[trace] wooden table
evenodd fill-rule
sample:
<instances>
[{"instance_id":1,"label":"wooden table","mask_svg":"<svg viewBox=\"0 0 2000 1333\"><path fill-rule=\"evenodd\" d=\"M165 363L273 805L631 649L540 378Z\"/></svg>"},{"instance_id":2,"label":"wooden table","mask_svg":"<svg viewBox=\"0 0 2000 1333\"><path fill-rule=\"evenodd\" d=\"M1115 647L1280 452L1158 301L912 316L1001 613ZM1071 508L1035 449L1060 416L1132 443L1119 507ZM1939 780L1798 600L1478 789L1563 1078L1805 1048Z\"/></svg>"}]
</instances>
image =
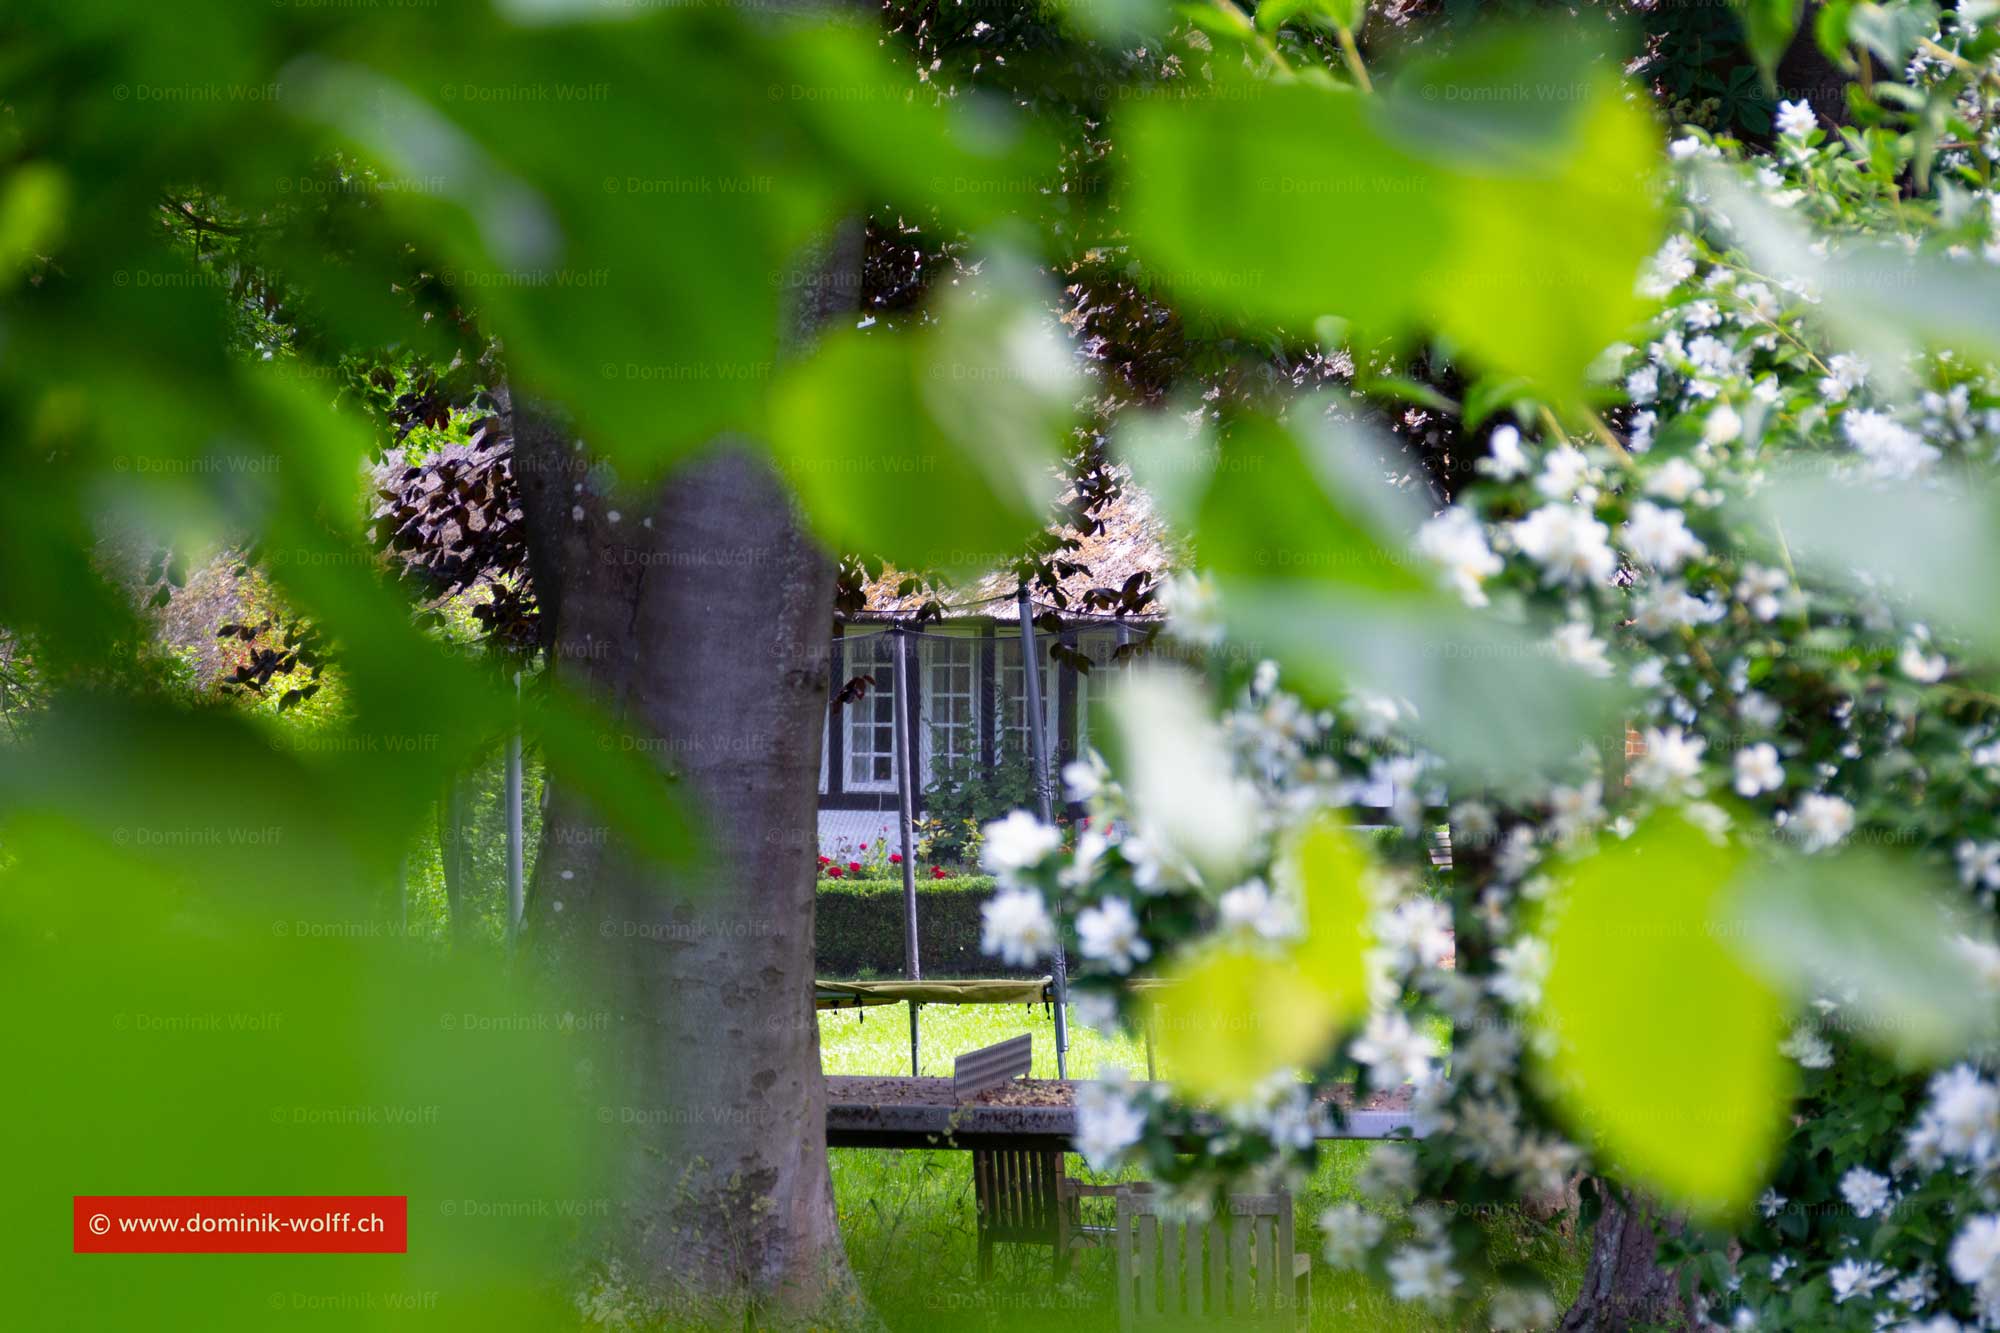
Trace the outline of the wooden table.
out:
<instances>
[{"instance_id":1,"label":"wooden table","mask_svg":"<svg viewBox=\"0 0 2000 1333\"><path fill-rule=\"evenodd\" d=\"M955 1100L952 1079L827 1075L827 1141L830 1147L970 1149L1000 1147L1069 1150L1076 1132L1075 1081L1023 1079L980 1093L961 1105ZM1329 1126L1321 1139L1384 1139L1416 1133L1409 1088L1372 1095L1357 1107L1347 1089L1337 1088L1323 1095L1345 1112L1343 1124ZM1201 1134L1197 1134L1187 1151L1199 1151Z\"/></svg>"}]
</instances>

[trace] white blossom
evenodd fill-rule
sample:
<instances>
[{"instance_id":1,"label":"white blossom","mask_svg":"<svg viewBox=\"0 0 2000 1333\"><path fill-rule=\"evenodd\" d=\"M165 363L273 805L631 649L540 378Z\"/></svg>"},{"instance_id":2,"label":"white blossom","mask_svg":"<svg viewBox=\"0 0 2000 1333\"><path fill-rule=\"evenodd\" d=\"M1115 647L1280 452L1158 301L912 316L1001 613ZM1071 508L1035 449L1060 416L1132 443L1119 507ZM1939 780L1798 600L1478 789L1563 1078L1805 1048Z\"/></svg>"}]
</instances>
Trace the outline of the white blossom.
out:
<instances>
[{"instance_id":1,"label":"white blossom","mask_svg":"<svg viewBox=\"0 0 2000 1333\"><path fill-rule=\"evenodd\" d=\"M1285 897L1272 894L1262 879L1252 879L1224 893L1217 904L1223 927L1250 931L1266 939L1281 940L1295 937L1300 932L1302 924L1295 906Z\"/></svg>"},{"instance_id":2,"label":"white blossom","mask_svg":"<svg viewBox=\"0 0 2000 1333\"><path fill-rule=\"evenodd\" d=\"M1783 610L1783 597L1789 587L1788 576L1783 571L1750 564L1745 566L1735 589L1735 594L1757 620L1767 622L1775 619Z\"/></svg>"},{"instance_id":3,"label":"white blossom","mask_svg":"<svg viewBox=\"0 0 2000 1333\"><path fill-rule=\"evenodd\" d=\"M1668 295L1674 287L1692 277L1695 271L1694 246L1692 238L1685 234L1674 234L1664 243L1651 262L1647 275L1640 283L1640 290L1643 295L1656 298Z\"/></svg>"},{"instance_id":4,"label":"white blossom","mask_svg":"<svg viewBox=\"0 0 2000 1333\"><path fill-rule=\"evenodd\" d=\"M1127 1095L1121 1070L1107 1070L1107 1078L1084 1083L1077 1091L1075 1147L1094 1170L1106 1171L1116 1168L1123 1153L1144 1135L1146 1112Z\"/></svg>"},{"instance_id":5,"label":"white blossom","mask_svg":"<svg viewBox=\"0 0 2000 1333\"><path fill-rule=\"evenodd\" d=\"M1829 374L1818 381L1817 387L1820 394L1830 402L1842 402L1863 385L1869 372L1869 364L1863 359L1850 354L1837 354L1827 362Z\"/></svg>"},{"instance_id":6,"label":"white blossom","mask_svg":"<svg viewBox=\"0 0 2000 1333\"><path fill-rule=\"evenodd\" d=\"M1634 404L1641 405L1653 402L1658 395L1659 385L1659 372L1656 366L1647 363L1628 375L1625 384L1627 396Z\"/></svg>"},{"instance_id":7,"label":"white blossom","mask_svg":"<svg viewBox=\"0 0 2000 1333\"><path fill-rule=\"evenodd\" d=\"M1767 742L1760 742L1738 752L1735 761L1735 790L1746 798L1781 789L1784 781L1784 771L1775 747Z\"/></svg>"},{"instance_id":8,"label":"white blossom","mask_svg":"<svg viewBox=\"0 0 2000 1333\"><path fill-rule=\"evenodd\" d=\"M1160 583L1159 603L1176 637L1195 644L1210 645L1220 642L1223 634L1216 588L1213 580L1204 575L1183 572L1170 575Z\"/></svg>"},{"instance_id":9,"label":"white blossom","mask_svg":"<svg viewBox=\"0 0 2000 1333\"><path fill-rule=\"evenodd\" d=\"M1893 480L1905 480L1920 474L1941 457L1941 452L1906 427L1884 414L1873 410L1849 410L1842 419L1842 429L1848 441L1868 462L1870 475Z\"/></svg>"},{"instance_id":10,"label":"white blossom","mask_svg":"<svg viewBox=\"0 0 2000 1333\"><path fill-rule=\"evenodd\" d=\"M1447 1245L1407 1246L1397 1249L1385 1265L1391 1281L1392 1293L1397 1300L1442 1306L1451 1299L1463 1281L1452 1265L1452 1254L1448 1246Z\"/></svg>"},{"instance_id":11,"label":"white blossom","mask_svg":"<svg viewBox=\"0 0 2000 1333\"><path fill-rule=\"evenodd\" d=\"M1582 670L1593 677L1604 678L1612 674L1612 665L1606 656L1606 643L1592 634L1590 625L1580 622L1571 622L1558 627L1551 639L1556 658Z\"/></svg>"},{"instance_id":12,"label":"white blossom","mask_svg":"<svg viewBox=\"0 0 2000 1333\"><path fill-rule=\"evenodd\" d=\"M1793 815L1792 822L1805 849L1809 852L1823 851L1843 841L1854 827L1854 809L1845 799L1818 793L1810 793L1803 797Z\"/></svg>"},{"instance_id":13,"label":"white blossom","mask_svg":"<svg viewBox=\"0 0 2000 1333\"><path fill-rule=\"evenodd\" d=\"M1105 962L1113 971L1121 974L1129 972L1134 965L1150 956L1152 948L1141 933L1138 920L1129 903L1121 897L1110 897L1096 906L1084 909L1077 915L1076 926L1080 950L1085 957Z\"/></svg>"},{"instance_id":14,"label":"white blossom","mask_svg":"<svg viewBox=\"0 0 2000 1333\"><path fill-rule=\"evenodd\" d=\"M1062 775L1066 800L1077 803L1086 803L1098 795L1109 775L1103 759L1092 749L1083 756L1063 766Z\"/></svg>"},{"instance_id":15,"label":"white blossom","mask_svg":"<svg viewBox=\"0 0 2000 1333\"><path fill-rule=\"evenodd\" d=\"M1005 884L1011 883L1019 872L1034 868L1061 848L1061 832L1025 810L1014 810L1003 819L984 825L980 857L982 867Z\"/></svg>"},{"instance_id":16,"label":"white blossom","mask_svg":"<svg viewBox=\"0 0 2000 1333\"><path fill-rule=\"evenodd\" d=\"M1949 1262L1954 1276L1964 1283L1984 1286L2000 1284L2000 1213L1973 1217L1958 1234L1949 1250Z\"/></svg>"},{"instance_id":17,"label":"white blossom","mask_svg":"<svg viewBox=\"0 0 2000 1333\"><path fill-rule=\"evenodd\" d=\"M1782 136L1794 139L1802 139L1811 134L1818 126L1817 116L1808 102L1803 100L1781 101L1776 118L1776 126Z\"/></svg>"},{"instance_id":18,"label":"white blossom","mask_svg":"<svg viewBox=\"0 0 2000 1333\"><path fill-rule=\"evenodd\" d=\"M1468 605L1483 606L1488 602L1482 586L1484 580L1500 572L1504 566L1502 560L1490 548L1478 519L1463 506L1453 506L1423 524L1418 534L1417 545L1422 553L1445 569L1451 583Z\"/></svg>"},{"instance_id":19,"label":"white blossom","mask_svg":"<svg viewBox=\"0 0 2000 1333\"><path fill-rule=\"evenodd\" d=\"M1528 1195L1546 1195L1561 1192L1582 1159L1581 1152L1575 1146L1549 1135L1532 1135L1524 1138L1514 1160L1513 1168L1518 1188Z\"/></svg>"},{"instance_id":20,"label":"white blossom","mask_svg":"<svg viewBox=\"0 0 2000 1333\"><path fill-rule=\"evenodd\" d=\"M1547 944L1537 936L1526 935L1495 951L1496 970L1489 983L1491 989L1500 999L1524 1007L1531 1007L1539 1002L1542 988L1551 960Z\"/></svg>"},{"instance_id":21,"label":"white blossom","mask_svg":"<svg viewBox=\"0 0 2000 1333\"><path fill-rule=\"evenodd\" d=\"M2000 889L2000 841L1977 841L1966 838L1957 845L1956 856L1962 881L1969 887L1987 890Z\"/></svg>"},{"instance_id":22,"label":"white blossom","mask_svg":"<svg viewBox=\"0 0 2000 1333\"><path fill-rule=\"evenodd\" d=\"M1511 531L1516 548L1543 567L1545 583L1583 586L1608 581L1616 566L1616 558L1608 543L1608 528L1577 505L1556 503L1540 506L1526 518L1512 525Z\"/></svg>"},{"instance_id":23,"label":"white blossom","mask_svg":"<svg viewBox=\"0 0 2000 1333\"><path fill-rule=\"evenodd\" d=\"M1553 1299L1546 1291L1505 1285L1495 1290L1488 1300L1488 1324L1495 1333L1528 1333L1549 1327L1555 1321L1557 1310Z\"/></svg>"},{"instance_id":24,"label":"white blossom","mask_svg":"<svg viewBox=\"0 0 2000 1333\"><path fill-rule=\"evenodd\" d=\"M1351 1044L1350 1053L1356 1061L1369 1067L1371 1078L1377 1084L1391 1086L1407 1082L1422 1084L1430 1080L1436 1047L1429 1035L1413 1028L1406 1016L1399 1010L1372 1014L1362 1035Z\"/></svg>"},{"instance_id":25,"label":"white blossom","mask_svg":"<svg viewBox=\"0 0 2000 1333\"><path fill-rule=\"evenodd\" d=\"M1587 456L1573 446L1565 444L1553 449L1545 456L1542 471L1535 480L1535 489L1551 500L1567 500L1573 497L1588 478L1589 466Z\"/></svg>"},{"instance_id":26,"label":"white blossom","mask_svg":"<svg viewBox=\"0 0 2000 1333\"><path fill-rule=\"evenodd\" d=\"M1009 966L1032 967L1043 955L1052 951L1055 943L1055 927L1040 891L1032 889L1003 888L982 906L982 953L999 955Z\"/></svg>"},{"instance_id":27,"label":"white blossom","mask_svg":"<svg viewBox=\"0 0 2000 1333\"><path fill-rule=\"evenodd\" d=\"M1833 1052L1830 1044L1809 1025L1798 1025L1780 1046L1780 1051L1806 1069L1828 1069L1833 1064Z\"/></svg>"},{"instance_id":28,"label":"white blossom","mask_svg":"<svg viewBox=\"0 0 2000 1333\"><path fill-rule=\"evenodd\" d=\"M1380 1215L1352 1203L1344 1203L1328 1209L1320 1215L1319 1223L1324 1239L1323 1253L1327 1262L1337 1268L1358 1268L1364 1263L1370 1250L1381 1240L1385 1230L1385 1221Z\"/></svg>"},{"instance_id":29,"label":"white blossom","mask_svg":"<svg viewBox=\"0 0 2000 1333\"><path fill-rule=\"evenodd\" d=\"M1531 465L1522 448L1519 430L1511 425L1502 425L1494 430L1489 438L1490 457L1481 459L1476 466L1479 471L1500 481L1510 481L1525 475Z\"/></svg>"},{"instance_id":30,"label":"white blossom","mask_svg":"<svg viewBox=\"0 0 2000 1333\"><path fill-rule=\"evenodd\" d=\"M1112 703L1126 758L1123 784L1133 806L1139 846L1152 863L1140 886L1149 887L1163 871L1184 867L1198 875L1230 883L1246 864L1258 831L1258 800L1255 790L1235 773L1223 732L1208 715L1199 690L1190 675L1168 669L1133 669L1126 672Z\"/></svg>"},{"instance_id":31,"label":"white blossom","mask_svg":"<svg viewBox=\"0 0 2000 1333\"><path fill-rule=\"evenodd\" d=\"M1840 1180L1839 1187L1841 1193L1858 1217L1867 1219L1887 1210L1891 1198L1888 1178L1862 1167L1849 1168Z\"/></svg>"},{"instance_id":32,"label":"white blossom","mask_svg":"<svg viewBox=\"0 0 2000 1333\"><path fill-rule=\"evenodd\" d=\"M1828 1274L1837 1305L1858 1297L1865 1297L1889 1280L1890 1272L1882 1264L1849 1259L1835 1266Z\"/></svg>"},{"instance_id":33,"label":"white blossom","mask_svg":"<svg viewBox=\"0 0 2000 1333\"><path fill-rule=\"evenodd\" d=\"M1703 484L1704 478L1700 469L1683 457L1673 457L1649 474L1644 488L1648 494L1660 496L1676 504L1685 504Z\"/></svg>"},{"instance_id":34,"label":"white blossom","mask_svg":"<svg viewBox=\"0 0 2000 1333\"><path fill-rule=\"evenodd\" d=\"M1721 619L1725 613L1722 607L1690 592L1682 580L1672 579L1660 583L1648 591L1633 609L1633 624L1643 635L1656 636L1675 631L1680 627L1707 624Z\"/></svg>"},{"instance_id":35,"label":"white blossom","mask_svg":"<svg viewBox=\"0 0 2000 1333\"><path fill-rule=\"evenodd\" d=\"M1679 509L1659 506L1641 499L1632 506L1630 517L1621 529L1621 541L1641 561L1663 571L1674 571L1688 558L1700 555L1706 550L1703 544L1686 529L1684 515Z\"/></svg>"},{"instance_id":36,"label":"white blossom","mask_svg":"<svg viewBox=\"0 0 2000 1333\"><path fill-rule=\"evenodd\" d=\"M1490 1089L1511 1074L1517 1059L1519 1048L1518 1038L1511 1027L1491 1022L1479 1025L1470 1037L1454 1044L1452 1055L1453 1078L1467 1080L1477 1087Z\"/></svg>"},{"instance_id":37,"label":"white blossom","mask_svg":"<svg viewBox=\"0 0 2000 1333\"><path fill-rule=\"evenodd\" d=\"M1397 1143L1382 1143L1373 1148L1355 1178L1356 1189L1367 1197L1385 1200L1408 1197L1415 1189L1417 1181L1417 1160L1411 1148Z\"/></svg>"},{"instance_id":38,"label":"white blossom","mask_svg":"<svg viewBox=\"0 0 2000 1333\"><path fill-rule=\"evenodd\" d=\"M1728 403L1719 403L1709 414L1703 424L1702 439L1705 444L1715 446L1731 443L1742 435L1743 423L1741 417Z\"/></svg>"},{"instance_id":39,"label":"white blossom","mask_svg":"<svg viewBox=\"0 0 2000 1333\"><path fill-rule=\"evenodd\" d=\"M1586 834L1603 816L1601 781L1589 780L1575 787L1557 786L1550 791L1551 827L1558 840L1568 841Z\"/></svg>"},{"instance_id":40,"label":"white blossom","mask_svg":"<svg viewBox=\"0 0 2000 1333\"><path fill-rule=\"evenodd\" d=\"M1931 1086L1932 1101L1925 1115L1936 1122L1939 1149L1944 1153L1978 1165L2000 1159L2000 1086L1981 1077L1970 1065L1961 1065L1934 1077Z\"/></svg>"},{"instance_id":41,"label":"white blossom","mask_svg":"<svg viewBox=\"0 0 2000 1333\"><path fill-rule=\"evenodd\" d=\"M1911 679L1924 684L1934 684L1946 675L1947 661L1943 655L1925 652L1922 644L1914 640L1905 644L1898 657L1898 664L1903 673Z\"/></svg>"},{"instance_id":42,"label":"white blossom","mask_svg":"<svg viewBox=\"0 0 2000 1333\"><path fill-rule=\"evenodd\" d=\"M1697 780L1706 746L1706 740L1684 734L1682 727L1672 726L1665 728L1648 728L1643 734L1644 753L1631 765L1630 775L1633 782L1644 789L1663 792L1684 790Z\"/></svg>"}]
</instances>

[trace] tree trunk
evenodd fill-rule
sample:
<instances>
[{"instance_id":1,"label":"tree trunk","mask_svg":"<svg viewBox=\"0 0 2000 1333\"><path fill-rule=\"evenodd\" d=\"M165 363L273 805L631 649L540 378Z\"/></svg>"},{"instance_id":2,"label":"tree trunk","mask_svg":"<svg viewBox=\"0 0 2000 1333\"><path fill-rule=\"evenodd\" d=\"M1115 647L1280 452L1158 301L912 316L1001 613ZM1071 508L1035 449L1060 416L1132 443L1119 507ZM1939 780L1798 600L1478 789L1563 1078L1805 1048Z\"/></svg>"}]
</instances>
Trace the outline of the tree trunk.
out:
<instances>
[{"instance_id":1,"label":"tree trunk","mask_svg":"<svg viewBox=\"0 0 2000 1333\"><path fill-rule=\"evenodd\" d=\"M1847 101L1847 85L1852 81L1847 74L1829 61L1819 47L1814 28L1822 4L1815 0L1803 7L1796 35L1781 58L1774 72L1780 99L1807 102L1823 122L1837 126L1850 124L1851 119Z\"/></svg>"},{"instance_id":2,"label":"tree trunk","mask_svg":"<svg viewBox=\"0 0 2000 1333\"><path fill-rule=\"evenodd\" d=\"M1558 1333L1625 1333L1637 1327L1681 1328L1694 1325L1674 1275L1655 1262L1660 1234L1679 1230L1681 1223L1644 1196L1628 1193L1620 1198L1600 1180L1597 1187L1605 1205L1593 1232L1592 1251L1578 1296L1558 1326Z\"/></svg>"},{"instance_id":3,"label":"tree trunk","mask_svg":"<svg viewBox=\"0 0 2000 1333\"><path fill-rule=\"evenodd\" d=\"M828 684L834 567L800 525L793 501L767 462L725 443L682 465L648 497L614 493L588 455L549 412L515 403L515 466L554 678L611 713L620 739L673 773L710 850L694 882L678 883L631 851L560 783L552 786L528 908L527 938L541 957L598 987L611 1016L622 1105L594 1112L614 1135L621 1200L609 1249L643 1298L674 1322L849 1325L867 1320L845 1263L829 1177L813 980L817 786ZM812 303L851 304L860 262L859 227L837 237Z\"/></svg>"}]
</instances>

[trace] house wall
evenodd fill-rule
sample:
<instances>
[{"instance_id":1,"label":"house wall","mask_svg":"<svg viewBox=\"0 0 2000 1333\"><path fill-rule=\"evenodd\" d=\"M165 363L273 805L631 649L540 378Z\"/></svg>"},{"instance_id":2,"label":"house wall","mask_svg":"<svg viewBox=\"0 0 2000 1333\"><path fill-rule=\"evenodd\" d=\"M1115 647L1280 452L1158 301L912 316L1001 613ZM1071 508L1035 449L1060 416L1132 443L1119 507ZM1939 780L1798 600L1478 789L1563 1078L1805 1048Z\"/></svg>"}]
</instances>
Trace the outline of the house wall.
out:
<instances>
[{"instance_id":1,"label":"house wall","mask_svg":"<svg viewBox=\"0 0 2000 1333\"><path fill-rule=\"evenodd\" d=\"M829 707L820 792L819 838L822 855L835 855L887 832L894 846L898 801L889 717L905 728L915 756L913 795L921 813L924 792L952 753L963 754L990 768L1004 752L1027 749L1018 628L980 620L903 635L911 689L902 701L894 696L894 638L885 626L849 625L837 627L830 667L830 700L857 675L870 674L875 682L857 699ZM1049 659L1046 633L1037 635L1051 763L1056 771L1079 751L1079 737L1088 715L1089 686L1080 688L1075 669ZM1116 631L1088 628L1063 631L1062 640L1108 663Z\"/></svg>"},{"instance_id":2,"label":"house wall","mask_svg":"<svg viewBox=\"0 0 2000 1333\"><path fill-rule=\"evenodd\" d=\"M989 768L1006 749L1026 746L1020 702L1019 636L1016 625L980 620L903 636L909 662L910 698L894 700L893 658L884 653L895 641L885 625L838 626L830 668L830 698L859 673L875 674L877 684L860 699L829 710L821 776L818 828L820 854L846 859L861 845L887 836L893 850L900 844L894 762L877 762L876 754L893 755L893 733L884 716L905 728L918 760L912 795L921 818L924 794L939 766L933 747L933 725L944 709L934 685L964 696L962 671L970 668L971 717L964 719L962 739ZM1116 626L1085 625L1064 629L1061 640L1094 663L1088 675L1047 657L1047 635L1037 632L1053 774L1088 746L1093 730L1104 726L1107 685L1123 668L1113 663L1119 638ZM1398 794L1384 782L1362 792L1356 805L1365 822L1383 823ZM943 638L964 646L946 647Z\"/></svg>"}]
</instances>

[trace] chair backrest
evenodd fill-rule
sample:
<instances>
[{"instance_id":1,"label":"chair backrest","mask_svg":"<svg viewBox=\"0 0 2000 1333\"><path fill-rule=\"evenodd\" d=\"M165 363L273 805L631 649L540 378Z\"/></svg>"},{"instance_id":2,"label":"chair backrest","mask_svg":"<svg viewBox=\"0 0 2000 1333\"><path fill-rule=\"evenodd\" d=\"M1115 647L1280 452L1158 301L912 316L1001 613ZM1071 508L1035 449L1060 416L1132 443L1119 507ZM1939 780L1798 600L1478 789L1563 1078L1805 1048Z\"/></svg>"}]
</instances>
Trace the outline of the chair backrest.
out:
<instances>
[{"instance_id":1,"label":"chair backrest","mask_svg":"<svg viewBox=\"0 0 2000 1333\"><path fill-rule=\"evenodd\" d=\"M1023 1034L956 1057L954 1064L954 1098L962 1102L988 1088L997 1086L1029 1072L1032 1066L1032 1033Z\"/></svg>"},{"instance_id":2,"label":"chair backrest","mask_svg":"<svg viewBox=\"0 0 2000 1333\"><path fill-rule=\"evenodd\" d=\"M1162 1196L1143 1183L1120 1191L1117 1208L1117 1273L1121 1329L1129 1330L1149 1324L1172 1326L1209 1323L1289 1329L1295 1318L1292 1200L1287 1193L1231 1196L1223 1213L1204 1221L1189 1221L1164 1208Z\"/></svg>"},{"instance_id":3,"label":"chair backrest","mask_svg":"<svg viewBox=\"0 0 2000 1333\"><path fill-rule=\"evenodd\" d=\"M981 1230L995 1240L1022 1239L1045 1240L1053 1236L1062 1206L1061 1185L1064 1169L1063 1153L1059 1150L1009 1149L976 1149L973 1154L976 1209Z\"/></svg>"}]
</instances>

